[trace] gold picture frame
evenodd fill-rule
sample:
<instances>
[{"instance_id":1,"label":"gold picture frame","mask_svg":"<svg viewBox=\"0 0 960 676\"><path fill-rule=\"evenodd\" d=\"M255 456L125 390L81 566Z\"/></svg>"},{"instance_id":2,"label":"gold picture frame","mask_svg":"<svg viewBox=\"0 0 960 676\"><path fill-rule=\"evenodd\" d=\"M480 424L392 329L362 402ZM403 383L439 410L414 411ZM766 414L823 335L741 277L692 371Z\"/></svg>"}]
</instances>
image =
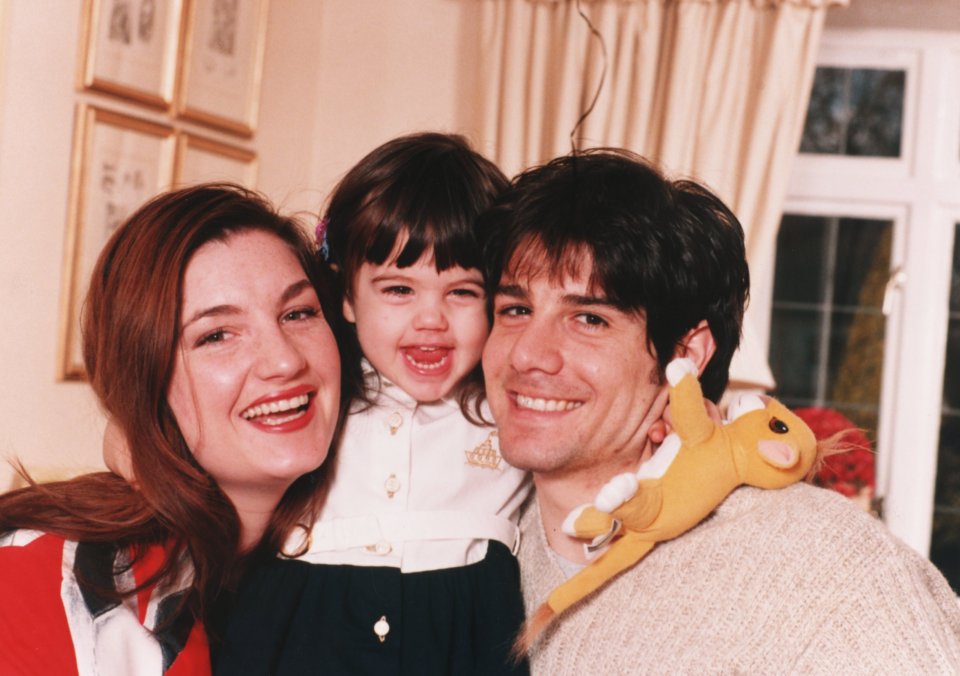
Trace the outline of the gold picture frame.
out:
<instances>
[{"instance_id":1,"label":"gold picture frame","mask_svg":"<svg viewBox=\"0 0 960 676\"><path fill-rule=\"evenodd\" d=\"M249 138L255 133L258 112L266 32L268 0L186 0L176 113L179 117Z\"/></svg>"},{"instance_id":2,"label":"gold picture frame","mask_svg":"<svg viewBox=\"0 0 960 676\"><path fill-rule=\"evenodd\" d=\"M174 99L180 41L183 0L85 0L81 41L83 53L80 60L79 83L81 88L102 92L167 111L171 109Z\"/></svg>"},{"instance_id":3,"label":"gold picture frame","mask_svg":"<svg viewBox=\"0 0 960 676\"><path fill-rule=\"evenodd\" d=\"M174 131L172 127L91 105L80 103L77 108L74 138L69 206L65 242L57 375L59 380L84 380L86 376L81 353L80 316L89 278L99 253L116 227L147 200L170 187L174 160Z\"/></svg>"},{"instance_id":4,"label":"gold picture frame","mask_svg":"<svg viewBox=\"0 0 960 676\"><path fill-rule=\"evenodd\" d=\"M257 173L257 157L254 151L187 132L180 132L177 141L177 151L174 169L174 186L184 186L213 181L235 183L252 189L255 185Z\"/></svg>"}]
</instances>

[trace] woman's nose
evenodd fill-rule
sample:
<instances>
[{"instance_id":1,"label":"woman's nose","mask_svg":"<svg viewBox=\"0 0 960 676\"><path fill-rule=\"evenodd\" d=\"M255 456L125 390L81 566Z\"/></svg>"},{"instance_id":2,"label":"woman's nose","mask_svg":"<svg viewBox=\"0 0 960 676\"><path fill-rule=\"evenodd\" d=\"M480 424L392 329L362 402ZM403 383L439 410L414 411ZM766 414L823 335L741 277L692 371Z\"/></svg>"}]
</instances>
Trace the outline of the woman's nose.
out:
<instances>
[{"instance_id":1,"label":"woman's nose","mask_svg":"<svg viewBox=\"0 0 960 676\"><path fill-rule=\"evenodd\" d=\"M258 346L259 353L257 361L258 367L258 375L265 379L290 377L299 373L305 368L306 360L298 344L279 327L275 330L267 332L261 337Z\"/></svg>"}]
</instances>

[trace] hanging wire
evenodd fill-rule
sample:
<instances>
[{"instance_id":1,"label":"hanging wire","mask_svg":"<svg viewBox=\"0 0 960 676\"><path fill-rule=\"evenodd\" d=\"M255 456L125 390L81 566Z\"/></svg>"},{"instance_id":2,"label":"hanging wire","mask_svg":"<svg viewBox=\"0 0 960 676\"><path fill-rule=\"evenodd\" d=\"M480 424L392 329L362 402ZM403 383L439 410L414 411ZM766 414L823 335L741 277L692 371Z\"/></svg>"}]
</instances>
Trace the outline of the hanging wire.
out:
<instances>
[{"instance_id":1,"label":"hanging wire","mask_svg":"<svg viewBox=\"0 0 960 676\"><path fill-rule=\"evenodd\" d=\"M590 104L577 120L570 133L570 141L572 151L575 155L578 151L576 136L579 129L587 117L591 114L595 107L605 82L608 61L606 45L602 35L595 27L583 10L581 6L581 0L576 0L575 6L578 13L586 24L592 35L599 43L602 55L602 68L599 82Z\"/></svg>"}]
</instances>

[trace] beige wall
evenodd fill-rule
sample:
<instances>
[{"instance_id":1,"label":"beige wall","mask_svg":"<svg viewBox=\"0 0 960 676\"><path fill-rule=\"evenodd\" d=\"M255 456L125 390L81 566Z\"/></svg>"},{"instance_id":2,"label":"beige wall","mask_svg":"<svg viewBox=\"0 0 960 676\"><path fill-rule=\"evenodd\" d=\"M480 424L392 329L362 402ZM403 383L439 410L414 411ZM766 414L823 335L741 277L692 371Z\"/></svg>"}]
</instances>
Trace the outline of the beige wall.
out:
<instances>
[{"instance_id":1,"label":"beige wall","mask_svg":"<svg viewBox=\"0 0 960 676\"><path fill-rule=\"evenodd\" d=\"M87 385L54 381L64 234L67 203L74 103L84 95L75 93L74 84L82 0L0 0L0 243L0 409L7 413L0 429L0 458L19 457L30 468L99 466L103 419ZM255 144L260 158L260 188L289 209L316 211L342 172L377 144L401 132L429 128L466 131L457 118L472 108L462 103L458 78L460 33L470 4L454 0L272 0L260 124ZM6 462L0 462L0 490L9 485L14 475ZM110 104L124 111L137 110L121 103Z\"/></svg>"}]
</instances>

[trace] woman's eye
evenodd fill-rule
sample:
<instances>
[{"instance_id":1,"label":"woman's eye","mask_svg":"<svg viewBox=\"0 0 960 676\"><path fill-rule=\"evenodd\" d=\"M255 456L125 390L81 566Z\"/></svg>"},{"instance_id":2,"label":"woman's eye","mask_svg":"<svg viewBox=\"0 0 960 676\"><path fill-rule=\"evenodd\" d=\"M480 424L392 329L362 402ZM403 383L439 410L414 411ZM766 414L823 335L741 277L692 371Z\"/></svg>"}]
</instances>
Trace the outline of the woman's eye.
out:
<instances>
[{"instance_id":1,"label":"woman's eye","mask_svg":"<svg viewBox=\"0 0 960 676\"><path fill-rule=\"evenodd\" d=\"M308 319L315 317L319 315L319 310L316 308L298 308L300 309L293 310L287 313L283 317L283 321L296 321Z\"/></svg>"},{"instance_id":2,"label":"woman's eye","mask_svg":"<svg viewBox=\"0 0 960 676\"><path fill-rule=\"evenodd\" d=\"M196 347L222 342L226 337L226 331L223 329L217 329L217 330L206 333L197 340L195 344Z\"/></svg>"}]
</instances>

